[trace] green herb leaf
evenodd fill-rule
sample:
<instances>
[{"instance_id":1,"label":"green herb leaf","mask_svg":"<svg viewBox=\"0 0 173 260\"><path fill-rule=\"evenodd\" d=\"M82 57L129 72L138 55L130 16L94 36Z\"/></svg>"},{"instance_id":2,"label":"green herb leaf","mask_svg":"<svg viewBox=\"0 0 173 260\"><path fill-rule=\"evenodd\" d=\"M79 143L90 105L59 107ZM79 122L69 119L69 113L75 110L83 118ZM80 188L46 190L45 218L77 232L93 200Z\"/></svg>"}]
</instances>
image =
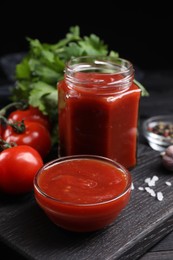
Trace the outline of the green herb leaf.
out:
<instances>
[{"instance_id":1,"label":"green herb leaf","mask_svg":"<svg viewBox=\"0 0 173 260\"><path fill-rule=\"evenodd\" d=\"M47 84L47 83L40 81L37 82L32 84L32 90L30 91L29 98L29 102L32 106L36 107L36 106L45 114L49 114L50 111L51 113L51 110L57 110L58 97L57 90L52 86Z\"/></svg>"},{"instance_id":2,"label":"green herb leaf","mask_svg":"<svg viewBox=\"0 0 173 260\"><path fill-rule=\"evenodd\" d=\"M83 40L79 41L79 45L81 46L84 55L107 55L108 53L107 45L105 45L103 41L101 41L99 37L94 34L91 34L90 37L85 36Z\"/></svg>"},{"instance_id":3,"label":"green herb leaf","mask_svg":"<svg viewBox=\"0 0 173 260\"><path fill-rule=\"evenodd\" d=\"M141 90L141 95L144 96L149 96L149 93L143 85L135 79L134 78L134 82Z\"/></svg>"},{"instance_id":4,"label":"green herb leaf","mask_svg":"<svg viewBox=\"0 0 173 260\"><path fill-rule=\"evenodd\" d=\"M19 63L16 67L16 77L19 79L30 79L30 71L29 62L28 64L29 60L28 57L26 57L20 62L22 63Z\"/></svg>"}]
</instances>

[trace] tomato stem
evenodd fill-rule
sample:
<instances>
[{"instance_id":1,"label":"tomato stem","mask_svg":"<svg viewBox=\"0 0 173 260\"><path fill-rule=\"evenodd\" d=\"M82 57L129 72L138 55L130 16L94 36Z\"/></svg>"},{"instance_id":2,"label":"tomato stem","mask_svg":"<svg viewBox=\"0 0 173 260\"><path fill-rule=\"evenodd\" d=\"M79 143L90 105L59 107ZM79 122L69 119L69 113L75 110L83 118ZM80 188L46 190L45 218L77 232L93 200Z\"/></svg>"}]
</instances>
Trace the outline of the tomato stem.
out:
<instances>
[{"instance_id":1,"label":"tomato stem","mask_svg":"<svg viewBox=\"0 0 173 260\"><path fill-rule=\"evenodd\" d=\"M11 148L17 145L16 144L16 143L11 142L11 143L6 142L6 141L1 138L0 139L0 152L1 152L6 149Z\"/></svg>"},{"instance_id":2,"label":"tomato stem","mask_svg":"<svg viewBox=\"0 0 173 260\"><path fill-rule=\"evenodd\" d=\"M8 120L3 116L0 114L0 124L1 126L4 122L7 126L9 124Z\"/></svg>"},{"instance_id":3,"label":"tomato stem","mask_svg":"<svg viewBox=\"0 0 173 260\"><path fill-rule=\"evenodd\" d=\"M26 128L24 122L24 120L20 121L14 122L13 123L9 123L9 125L13 128L14 132L19 133L23 133L24 132Z\"/></svg>"},{"instance_id":4,"label":"tomato stem","mask_svg":"<svg viewBox=\"0 0 173 260\"><path fill-rule=\"evenodd\" d=\"M25 131L26 127L25 128L24 120L20 121L12 122L14 121L9 120L3 116L1 114L0 116L0 124L1 126L4 121L5 125L8 125L12 127L14 131L14 132L19 133L23 133ZM1 122L2 119L3 122Z\"/></svg>"},{"instance_id":5,"label":"tomato stem","mask_svg":"<svg viewBox=\"0 0 173 260\"><path fill-rule=\"evenodd\" d=\"M7 112L7 110L13 107L20 109L26 109L28 107L28 103L26 102L15 102L11 103L7 105L0 110L0 115L4 116Z\"/></svg>"}]
</instances>

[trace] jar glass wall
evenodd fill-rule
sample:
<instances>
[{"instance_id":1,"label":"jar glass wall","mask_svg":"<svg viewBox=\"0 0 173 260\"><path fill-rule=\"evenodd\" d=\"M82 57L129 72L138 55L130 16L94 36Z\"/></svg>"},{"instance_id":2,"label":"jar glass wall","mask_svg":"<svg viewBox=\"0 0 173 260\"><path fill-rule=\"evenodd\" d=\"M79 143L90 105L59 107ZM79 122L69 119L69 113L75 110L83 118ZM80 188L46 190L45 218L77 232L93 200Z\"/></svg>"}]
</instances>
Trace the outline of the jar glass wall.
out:
<instances>
[{"instance_id":1,"label":"jar glass wall","mask_svg":"<svg viewBox=\"0 0 173 260\"><path fill-rule=\"evenodd\" d=\"M114 160L129 168L134 167L136 163L137 131L138 119L138 110L141 90L133 83L134 75L133 65L129 61L122 59L111 59L108 57L80 57L70 60L67 64L65 70L64 80L58 83L59 100L58 104L59 124L60 156L79 154L90 154L104 156Z\"/></svg>"}]
</instances>

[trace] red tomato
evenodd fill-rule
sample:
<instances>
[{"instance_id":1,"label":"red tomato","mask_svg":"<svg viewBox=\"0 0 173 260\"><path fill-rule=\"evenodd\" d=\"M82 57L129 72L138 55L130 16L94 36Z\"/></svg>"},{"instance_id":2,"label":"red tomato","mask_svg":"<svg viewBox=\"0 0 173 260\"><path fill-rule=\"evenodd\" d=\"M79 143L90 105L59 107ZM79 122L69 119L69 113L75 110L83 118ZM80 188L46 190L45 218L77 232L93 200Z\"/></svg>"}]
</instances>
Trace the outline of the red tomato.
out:
<instances>
[{"instance_id":1,"label":"red tomato","mask_svg":"<svg viewBox=\"0 0 173 260\"><path fill-rule=\"evenodd\" d=\"M40 110L36 107L29 106L27 109L23 110L19 110L19 109L12 112L10 114L8 117L8 119L11 119L13 121L20 121L25 120L30 121L34 121L38 122L42 124L48 129L50 130L50 121L48 116L43 114Z\"/></svg>"},{"instance_id":2,"label":"red tomato","mask_svg":"<svg viewBox=\"0 0 173 260\"><path fill-rule=\"evenodd\" d=\"M0 191L10 194L19 194L26 193L32 190L33 188L33 180L36 173L43 165L43 161L40 155L36 150L29 146L23 145L6 149L0 153Z\"/></svg>"},{"instance_id":3,"label":"red tomato","mask_svg":"<svg viewBox=\"0 0 173 260\"><path fill-rule=\"evenodd\" d=\"M18 145L28 145L32 147L38 151L42 157L43 158L50 152L51 148L51 137L49 131L41 124L37 122L28 121L24 121L25 125L25 131L22 133L16 133L12 127L11 126L7 126L7 127L4 131L3 138L5 141L10 143L13 142L17 144Z\"/></svg>"},{"instance_id":4,"label":"red tomato","mask_svg":"<svg viewBox=\"0 0 173 260\"><path fill-rule=\"evenodd\" d=\"M1 124L1 121L0 121L0 137L2 137L5 130L5 126ZM1 119L0 119L1 120Z\"/></svg>"}]
</instances>

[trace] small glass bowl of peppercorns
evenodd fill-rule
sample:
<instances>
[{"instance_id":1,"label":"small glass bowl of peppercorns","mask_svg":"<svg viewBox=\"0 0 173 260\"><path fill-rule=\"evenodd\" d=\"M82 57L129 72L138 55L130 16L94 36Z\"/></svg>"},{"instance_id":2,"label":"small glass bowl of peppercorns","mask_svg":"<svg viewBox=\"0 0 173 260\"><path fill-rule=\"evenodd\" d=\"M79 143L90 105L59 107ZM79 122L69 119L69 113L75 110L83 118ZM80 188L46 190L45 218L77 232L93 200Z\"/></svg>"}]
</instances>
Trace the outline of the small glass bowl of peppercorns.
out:
<instances>
[{"instance_id":1,"label":"small glass bowl of peppercorns","mask_svg":"<svg viewBox=\"0 0 173 260\"><path fill-rule=\"evenodd\" d=\"M150 146L153 149L160 152L163 152L168 146L173 145L173 115L162 115L158 116L154 116L144 121L143 126L143 133L145 138L147 139Z\"/></svg>"}]
</instances>

